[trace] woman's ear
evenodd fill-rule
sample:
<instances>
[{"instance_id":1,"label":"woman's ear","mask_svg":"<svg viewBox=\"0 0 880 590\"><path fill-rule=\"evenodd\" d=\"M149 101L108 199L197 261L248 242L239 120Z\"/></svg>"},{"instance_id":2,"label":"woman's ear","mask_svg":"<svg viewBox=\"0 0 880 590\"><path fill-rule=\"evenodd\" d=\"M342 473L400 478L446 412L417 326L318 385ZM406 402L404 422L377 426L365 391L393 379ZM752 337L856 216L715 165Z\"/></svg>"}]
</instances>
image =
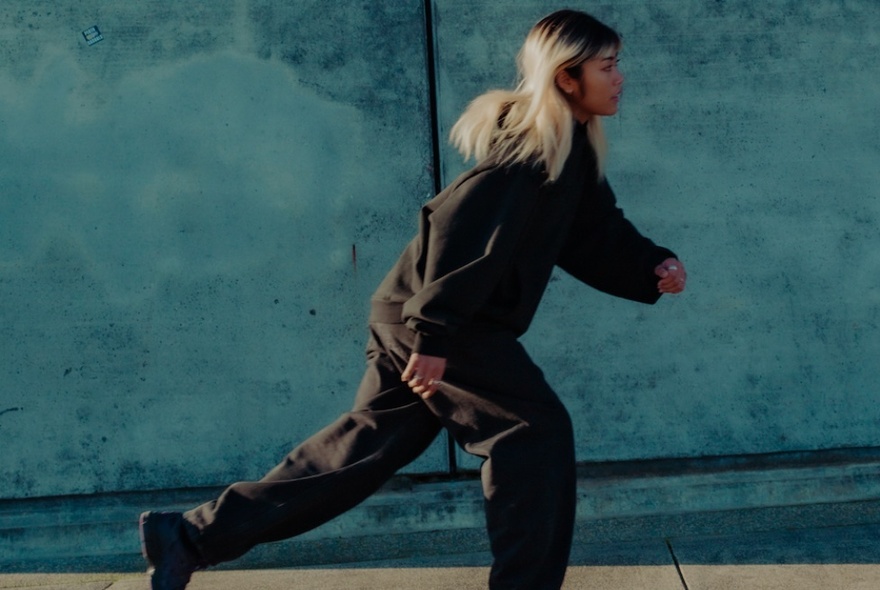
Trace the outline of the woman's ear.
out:
<instances>
[{"instance_id":1,"label":"woman's ear","mask_svg":"<svg viewBox=\"0 0 880 590\"><path fill-rule=\"evenodd\" d=\"M577 86L577 81L569 74L567 70L563 69L556 74L555 79L556 86L567 96L571 96L574 92Z\"/></svg>"}]
</instances>

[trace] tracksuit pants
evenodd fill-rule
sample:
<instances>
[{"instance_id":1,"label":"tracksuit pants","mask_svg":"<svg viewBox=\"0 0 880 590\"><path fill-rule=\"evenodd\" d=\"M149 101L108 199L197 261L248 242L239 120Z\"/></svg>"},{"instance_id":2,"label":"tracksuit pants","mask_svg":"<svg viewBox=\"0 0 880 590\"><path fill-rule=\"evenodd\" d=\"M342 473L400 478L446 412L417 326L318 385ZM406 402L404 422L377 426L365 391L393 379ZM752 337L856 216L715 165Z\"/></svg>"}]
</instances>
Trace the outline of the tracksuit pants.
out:
<instances>
[{"instance_id":1,"label":"tracksuit pants","mask_svg":"<svg viewBox=\"0 0 880 590\"><path fill-rule=\"evenodd\" d=\"M572 426L567 411L516 338L510 333L471 332L453 337L442 384L432 398L423 401L400 379L413 347L413 333L402 324L371 322L366 371L351 410L295 448L283 461L257 482L239 482L226 489L218 498L184 514L186 533L207 563L214 564L239 557L255 545L295 536L318 526L362 502L399 470L423 453L444 427L464 450L484 459L481 469L487 526L493 558L489 586L493 590L555 590L561 587L568 561L575 514L575 468Z\"/></svg>"}]
</instances>

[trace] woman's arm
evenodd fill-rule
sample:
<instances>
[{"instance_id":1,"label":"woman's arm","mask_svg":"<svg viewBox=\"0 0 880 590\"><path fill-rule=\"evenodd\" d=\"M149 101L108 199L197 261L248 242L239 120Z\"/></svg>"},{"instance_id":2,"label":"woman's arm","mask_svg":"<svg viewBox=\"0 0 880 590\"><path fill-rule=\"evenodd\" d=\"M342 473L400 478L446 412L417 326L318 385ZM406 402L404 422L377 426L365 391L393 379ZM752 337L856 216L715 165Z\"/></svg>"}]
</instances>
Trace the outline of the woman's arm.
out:
<instances>
[{"instance_id":1,"label":"woman's arm","mask_svg":"<svg viewBox=\"0 0 880 590\"><path fill-rule=\"evenodd\" d=\"M416 263L421 268L422 282L416 293L403 305L403 319L407 326L417 334L415 352L441 357L446 356L446 339L461 326L467 324L490 296L513 256L522 232L540 199L539 192L544 177L523 167L513 167L487 169L448 189L422 210L422 248Z\"/></svg>"},{"instance_id":2,"label":"woman's arm","mask_svg":"<svg viewBox=\"0 0 880 590\"><path fill-rule=\"evenodd\" d=\"M558 265L583 282L604 292L624 298L645 303L655 303L663 292L673 292L674 284L685 277L683 264L670 262L667 266L666 261L678 259L673 252L656 244L644 236L625 218L622 210L617 206L614 194L607 182L603 181L597 185L592 193L584 197L568 234ZM674 275L670 280L666 280L671 271ZM680 269L670 271L670 265Z\"/></svg>"}]
</instances>

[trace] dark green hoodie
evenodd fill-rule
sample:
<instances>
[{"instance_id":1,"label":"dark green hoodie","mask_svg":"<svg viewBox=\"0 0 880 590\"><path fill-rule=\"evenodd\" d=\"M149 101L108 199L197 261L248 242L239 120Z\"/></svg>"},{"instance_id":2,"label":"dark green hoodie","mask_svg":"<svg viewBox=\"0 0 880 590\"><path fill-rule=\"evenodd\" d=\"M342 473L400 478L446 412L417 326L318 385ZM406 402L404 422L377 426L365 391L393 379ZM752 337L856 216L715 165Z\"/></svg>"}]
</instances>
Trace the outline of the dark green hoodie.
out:
<instances>
[{"instance_id":1,"label":"dark green hoodie","mask_svg":"<svg viewBox=\"0 0 880 590\"><path fill-rule=\"evenodd\" d=\"M462 175L421 209L419 234L413 239L373 295L371 321L404 323L417 334L413 352L446 357L448 337L461 330L506 331L520 337L530 324L556 265L590 286L619 297L652 304L660 298L654 267L675 254L642 236L624 216L607 181L597 179L595 154L586 136L585 126L577 125L564 169L557 180L549 183L543 170L531 164L498 165L489 160Z\"/></svg>"}]
</instances>

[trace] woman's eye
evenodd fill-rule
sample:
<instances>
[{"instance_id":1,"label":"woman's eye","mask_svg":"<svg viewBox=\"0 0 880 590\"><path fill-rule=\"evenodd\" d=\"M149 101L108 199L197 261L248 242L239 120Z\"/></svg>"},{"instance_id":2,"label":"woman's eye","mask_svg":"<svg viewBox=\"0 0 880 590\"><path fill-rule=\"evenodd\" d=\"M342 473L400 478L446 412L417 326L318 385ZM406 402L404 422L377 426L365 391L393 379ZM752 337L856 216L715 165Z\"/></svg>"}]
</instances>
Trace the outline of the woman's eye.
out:
<instances>
[{"instance_id":1,"label":"woman's eye","mask_svg":"<svg viewBox=\"0 0 880 590\"><path fill-rule=\"evenodd\" d=\"M611 71L619 66L620 60L618 57L613 63L606 66L601 69L606 72L611 72Z\"/></svg>"}]
</instances>

